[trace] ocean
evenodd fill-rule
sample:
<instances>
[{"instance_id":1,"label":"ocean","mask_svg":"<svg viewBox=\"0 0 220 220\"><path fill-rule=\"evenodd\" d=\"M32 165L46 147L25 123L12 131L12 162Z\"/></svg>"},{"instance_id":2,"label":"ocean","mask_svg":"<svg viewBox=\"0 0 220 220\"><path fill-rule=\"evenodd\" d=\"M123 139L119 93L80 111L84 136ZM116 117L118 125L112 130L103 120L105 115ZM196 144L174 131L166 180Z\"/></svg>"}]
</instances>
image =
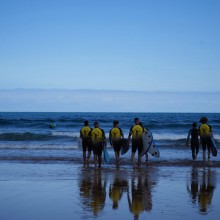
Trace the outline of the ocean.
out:
<instances>
[{"instance_id":1,"label":"ocean","mask_svg":"<svg viewBox=\"0 0 220 220\"><path fill-rule=\"evenodd\" d=\"M1 112L0 120L0 219L9 220L45 220L49 219L58 220L86 219L90 220L97 219L138 219L142 220L149 219L182 220L187 219L191 220L210 219L215 220L219 219L220 212L219 208L220 196L219 184L220 180L220 162L219 155L212 157L210 161L203 162L201 146L196 162L192 160L190 147L185 146L187 134L193 122L198 122L201 117L206 116L212 126L216 143L219 147L220 113L95 113L37 113L33 112L23 113L12 113ZM156 144L160 151L160 158L155 158L149 155L148 163L143 160L140 167L134 169L130 160L131 152L121 155L121 162L119 166L115 164L114 152L109 143L108 134L114 120L118 120L126 138L135 117L139 117L145 127L151 130ZM92 164L83 164L82 151L78 146L79 131L83 125L84 120L89 120L91 128L95 121L99 121L107 136L108 150L110 157L110 163L103 163L101 170ZM51 123L57 124L54 129L49 128Z\"/></svg>"},{"instance_id":2,"label":"ocean","mask_svg":"<svg viewBox=\"0 0 220 220\"><path fill-rule=\"evenodd\" d=\"M88 120L92 128L95 121L99 122L101 128L105 131L107 139L107 144L110 154L113 154L112 149L109 143L108 136L109 132L112 127L113 120L118 120L120 126L124 133L125 137L127 137L134 118L139 117L144 126L152 131L155 142L161 152L161 158L187 158L191 157L189 147L185 146L186 139L188 131L191 127L193 122L199 123L199 119L205 115L209 120L208 123L212 126L215 139L217 146L220 142L220 113L89 113L70 113L64 112L60 113L20 112L2 112L0 115L0 160L7 160L48 160L65 161L78 158L81 158L81 149L78 148L79 131L83 125L84 120ZM57 127L53 129L49 128L51 123L55 123Z\"/></svg>"}]
</instances>

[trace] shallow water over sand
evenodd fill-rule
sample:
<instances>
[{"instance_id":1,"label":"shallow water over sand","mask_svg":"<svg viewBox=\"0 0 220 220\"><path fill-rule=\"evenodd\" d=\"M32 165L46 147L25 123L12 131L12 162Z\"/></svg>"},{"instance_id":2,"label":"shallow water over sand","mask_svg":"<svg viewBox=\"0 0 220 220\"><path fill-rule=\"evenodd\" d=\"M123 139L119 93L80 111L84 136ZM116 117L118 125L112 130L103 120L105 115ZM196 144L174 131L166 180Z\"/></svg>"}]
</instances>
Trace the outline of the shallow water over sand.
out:
<instances>
[{"instance_id":1,"label":"shallow water over sand","mask_svg":"<svg viewBox=\"0 0 220 220\"><path fill-rule=\"evenodd\" d=\"M143 163L141 169L133 169L131 165L122 165L118 168L113 164L106 164L100 169L95 168L94 165L84 166L78 163L11 163L5 161L0 163L1 170L0 171L0 219L8 220L19 219L25 220L28 219L36 220L41 219L62 219L66 220L79 219L158 219L200 219L210 219L215 220L219 219L220 213L219 205L220 199L220 191L218 184L220 181L220 168L212 166L192 164L187 166L163 165L157 166L154 164L147 165Z\"/></svg>"}]
</instances>

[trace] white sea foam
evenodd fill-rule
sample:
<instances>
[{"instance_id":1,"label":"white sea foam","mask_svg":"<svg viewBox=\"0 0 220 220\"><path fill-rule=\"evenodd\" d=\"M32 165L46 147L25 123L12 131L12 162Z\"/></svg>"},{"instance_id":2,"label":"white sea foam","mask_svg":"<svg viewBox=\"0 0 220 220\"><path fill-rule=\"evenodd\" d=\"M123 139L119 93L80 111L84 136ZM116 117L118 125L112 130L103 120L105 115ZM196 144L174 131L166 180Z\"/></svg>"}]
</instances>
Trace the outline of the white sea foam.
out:
<instances>
[{"instance_id":1,"label":"white sea foam","mask_svg":"<svg viewBox=\"0 0 220 220\"><path fill-rule=\"evenodd\" d=\"M63 136L76 138L79 137L79 131L78 133L76 132L65 132L59 131L56 131L52 132L52 135L55 136Z\"/></svg>"}]
</instances>

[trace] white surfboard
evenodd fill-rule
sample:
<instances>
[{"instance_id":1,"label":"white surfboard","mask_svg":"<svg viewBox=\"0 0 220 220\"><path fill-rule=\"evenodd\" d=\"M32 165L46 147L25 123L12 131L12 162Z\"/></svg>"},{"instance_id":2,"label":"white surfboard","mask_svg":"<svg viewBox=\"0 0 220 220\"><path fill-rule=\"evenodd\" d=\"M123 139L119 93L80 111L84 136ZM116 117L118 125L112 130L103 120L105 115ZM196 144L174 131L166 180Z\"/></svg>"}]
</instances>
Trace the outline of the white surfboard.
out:
<instances>
[{"instance_id":1,"label":"white surfboard","mask_svg":"<svg viewBox=\"0 0 220 220\"><path fill-rule=\"evenodd\" d=\"M143 145L143 149L141 155L142 156L146 154L147 153L157 158L160 156L160 153L158 148L153 140L153 136L150 130L145 131L142 135Z\"/></svg>"},{"instance_id":2,"label":"white surfboard","mask_svg":"<svg viewBox=\"0 0 220 220\"><path fill-rule=\"evenodd\" d=\"M159 150L154 141L152 141L152 143L147 152L149 154L155 157L156 158L160 157L160 153Z\"/></svg>"},{"instance_id":3,"label":"white surfboard","mask_svg":"<svg viewBox=\"0 0 220 220\"><path fill-rule=\"evenodd\" d=\"M148 130L142 133L143 147L141 154L142 157L148 150L152 143L153 139L152 132L151 134L150 130Z\"/></svg>"},{"instance_id":4,"label":"white surfboard","mask_svg":"<svg viewBox=\"0 0 220 220\"><path fill-rule=\"evenodd\" d=\"M215 142L213 138L211 138L211 148L212 156L216 157L217 155L217 147Z\"/></svg>"}]
</instances>

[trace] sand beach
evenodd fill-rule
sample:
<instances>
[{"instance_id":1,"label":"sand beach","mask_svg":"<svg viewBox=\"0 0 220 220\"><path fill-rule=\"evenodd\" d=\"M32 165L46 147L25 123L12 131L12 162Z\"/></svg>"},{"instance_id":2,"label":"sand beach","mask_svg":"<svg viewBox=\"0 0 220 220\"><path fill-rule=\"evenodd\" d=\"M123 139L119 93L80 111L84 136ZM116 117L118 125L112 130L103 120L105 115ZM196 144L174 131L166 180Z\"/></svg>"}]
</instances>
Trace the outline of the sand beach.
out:
<instances>
[{"instance_id":1,"label":"sand beach","mask_svg":"<svg viewBox=\"0 0 220 220\"><path fill-rule=\"evenodd\" d=\"M103 164L101 169L95 168L94 164L82 164L80 158L70 161L25 161L0 161L0 190L1 194L0 201L0 219L9 220L24 220L29 219L36 220L49 219L62 220L79 219L156 219L162 218L168 220L185 219L210 219L215 220L219 219L220 212L219 208L220 196L220 191L218 184L220 181L220 163L216 161L204 163L202 161L172 160L169 162L165 160L152 160L147 163L143 162L141 167L134 170L128 159L123 158L120 166L116 166L113 161L109 164Z\"/></svg>"}]
</instances>

